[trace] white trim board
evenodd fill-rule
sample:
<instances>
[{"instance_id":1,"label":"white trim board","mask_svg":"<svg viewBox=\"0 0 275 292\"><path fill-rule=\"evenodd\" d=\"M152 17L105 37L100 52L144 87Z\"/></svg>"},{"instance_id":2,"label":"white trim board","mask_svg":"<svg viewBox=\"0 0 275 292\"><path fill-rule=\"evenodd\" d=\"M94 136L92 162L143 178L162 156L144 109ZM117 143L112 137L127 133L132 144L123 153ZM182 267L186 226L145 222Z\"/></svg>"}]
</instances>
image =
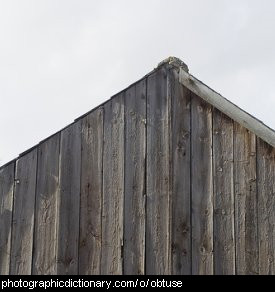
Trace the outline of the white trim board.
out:
<instances>
[{"instance_id":1,"label":"white trim board","mask_svg":"<svg viewBox=\"0 0 275 292\"><path fill-rule=\"evenodd\" d=\"M263 123L234 104L219 94L197 79L185 71L184 68L180 67L179 78L179 82L184 86L207 102L241 125L249 130L255 134L263 140L274 147L275 147L275 131L270 128Z\"/></svg>"}]
</instances>

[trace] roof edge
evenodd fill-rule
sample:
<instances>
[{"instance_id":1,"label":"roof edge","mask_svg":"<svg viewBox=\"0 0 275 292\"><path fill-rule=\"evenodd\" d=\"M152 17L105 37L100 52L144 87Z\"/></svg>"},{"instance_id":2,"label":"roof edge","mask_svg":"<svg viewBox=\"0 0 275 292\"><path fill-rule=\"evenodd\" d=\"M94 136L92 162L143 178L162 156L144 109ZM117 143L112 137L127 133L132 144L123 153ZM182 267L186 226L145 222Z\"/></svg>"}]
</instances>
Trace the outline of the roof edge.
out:
<instances>
[{"instance_id":1,"label":"roof edge","mask_svg":"<svg viewBox=\"0 0 275 292\"><path fill-rule=\"evenodd\" d=\"M177 68L181 68L183 70L188 73L189 71L189 69L187 65L180 59L176 57L172 56L171 56L167 58L166 59L159 63L157 68L158 68L165 65L170 65Z\"/></svg>"},{"instance_id":2,"label":"roof edge","mask_svg":"<svg viewBox=\"0 0 275 292\"><path fill-rule=\"evenodd\" d=\"M251 115L237 106L221 95L187 72L186 72L185 68L179 67L179 82L184 86L210 104L238 123L252 132L269 144L275 147L275 131L266 125L261 121Z\"/></svg>"},{"instance_id":3,"label":"roof edge","mask_svg":"<svg viewBox=\"0 0 275 292\"><path fill-rule=\"evenodd\" d=\"M180 59L176 57L170 56L158 64L156 68L147 74L118 93L114 94L113 96L91 110L77 118L71 123L55 133L44 139L29 149L21 153L14 159L0 166L0 170L8 165L17 161L21 157L33 150L33 149L46 141L53 136L59 134L63 130L86 116L110 101L112 98L125 91L130 87L135 84L146 78L164 66L171 66L179 72L179 82L188 89L219 110L235 121L237 122L255 134L263 140L275 148L275 131L253 116L243 110L218 93L190 74L188 66Z\"/></svg>"},{"instance_id":4,"label":"roof edge","mask_svg":"<svg viewBox=\"0 0 275 292\"><path fill-rule=\"evenodd\" d=\"M102 103L83 114L75 119L69 124L63 127L59 130L40 141L33 146L22 152L13 159L7 162L5 162L2 166L0 163L0 170L4 168L8 165L16 161L27 154L35 149L52 137L61 133L61 132L80 120L84 118L104 105L109 102L118 95L122 93L127 91L129 88L147 78L158 70L159 70L162 65L166 65L169 64L174 66L175 67L179 68L179 65L183 66L184 63L179 59L175 57L170 57L161 62L158 66L142 77L137 80L137 81L133 82L122 90L114 94L110 97L105 99ZM180 61L181 62L176 65L176 59ZM174 61L171 60L173 59Z\"/></svg>"}]
</instances>

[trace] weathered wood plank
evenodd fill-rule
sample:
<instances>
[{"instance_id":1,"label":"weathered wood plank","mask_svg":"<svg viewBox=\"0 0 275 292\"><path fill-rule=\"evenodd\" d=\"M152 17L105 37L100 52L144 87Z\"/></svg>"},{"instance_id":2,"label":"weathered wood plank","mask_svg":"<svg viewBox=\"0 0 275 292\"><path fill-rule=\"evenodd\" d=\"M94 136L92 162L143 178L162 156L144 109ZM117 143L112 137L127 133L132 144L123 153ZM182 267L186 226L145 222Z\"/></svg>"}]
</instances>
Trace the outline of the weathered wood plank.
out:
<instances>
[{"instance_id":1,"label":"weathered wood plank","mask_svg":"<svg viewBox=\"0 0 275 292\"><path fill-rule=\"evenodd\" d=\"M37 274L44 275L52 275L56 274L56 262L57 224L57 202L59 195L59 161L60 139L60 134L57 134L46 141L38 147L37 181L36 194L35 219L34 245L33 252L33 263L32 274L37 275Z\"/></svg>"},{"instance_id":2,"label":"weathered wood plank","mask_svg":"<svg viewBox=\"0 0 275 292\"><path fill-rule=\"evenodd\" d=\"M235 245L234 222L234 185L233 162L233 121L222 113L215 109L213 112L213 162L214 196L214 270L216 275L231 275L235 274Z\"/></svg>"},{"instance_id":3,"label":"weathered wood plank","mask_svg":"<svg viewBox=\"0 0 275 292\"><path fill-rule=\"evenodd\" d=\"M101 266L101 274L122 274L122 269L123 227L124 183L124 93L123 93L115 97L104 106L104 141L103 164L103 189L102 222L102 243Z\"/></svg>"},{"instance_id":4,"label":"weathered wood plank","mask_svg":"<svg viewBox=\"0 0 275 292\"><path fill-rule=\"evenodd\" d=\"M192 273L196 275L197 274L209 275L213 274L213 199L212 154L212 107L194 94L191 95L192 103L192 124L191 122L192 136Z\"/></svg>"},{"instance_id":5,"label":"weathered wood plank","mask_svg":"<svg viewBox=\"0 0 275 292\"><path fill-rule=\"evenodd\" d=\"M12 235L11 258L10 275L30 275L32 267L33 232L34 226L35 191L36 187L37 152L37 147L35 149L18 159L16 163L16 167L15 180L16 180L14 194L14 208L13 212Z\"/></svg>"},{"instance_id":6,"label":"weathered wood plank","mask_svg":"<svg viewBox=\"0 0 275 292\"><path fill-rule=\"evenodd\" d=\"M169 84L172 100L172 155L173 171L172 176L173 180L172 209L172 274L185 275L191 275L191 188L191 110L190 91L178 83L178 76L177 72L173 70L170 75Z\"/></svg>"},{"instance_id":7,"label":"weathered wood plank","mask_svg":"<svg viewBox=\"0 0 275 292\"><path fill-rule=\"evenodd\" d=\"M12 213L13 205L14 178L14 168L15 164L11 163L4 168L0 170L0 229L1 233L0 240L0 275L9 275L10 260L11 238Z\"/></svg>"},{"instance_id":8,"label":"weathered wood plank","mask_svg":"<svg viewBox=\"0 0 275 292\"><path fill-rule=\"evenodd\" d=\"M259 272L258 242L257 221L257 197L256 174L256 140L255 135L248 130L236 123L234 125L234 172L235 194L235 216L236 248L236 273L244 275L251 274L258 274Z\"/></svg>"},{"instance_id":9,"label":"weathered wood plank","mask_svg":"<svg viewBox=\"0 0 275 292\"><path fill-rule=\"evenodd\" d=\"M258 138L257 145L257 165L258 173L257 171L258 179L258 216L259 244L259 273L262 275L275 275L275 148L274 148Z\"/></svg>"},{"instance_id":10,"label":"weathered wood plank","mask_svg":"<svg viewBox=\"0 0 275 292\"><path fill-rule=\"evenodd\" d=\"M58 208L59 216L58 220L57 249L57 272L59 275L68 274L72 275L78 273L78 253L79 231L79 219L80 197L81 158L81 120L73 124L61 132L60 163L59 177L60 183L60 196L58 202Z\"/></svg>"},{"instance_id":11,"label":"weathered wood plank","mask_svg":"<svg viewBox=\"0 0 275 292\"><path fill-rule=\"evenodd\" d=\"M128 89L126 92L125 101L125 195L124 240L124 257L124 274L144 274L145 270L145 194L146 190L145 185L145 166L146 144L146 81L145 79Z\"/></svg>"},{"instance_id":12,"label":"weathered wood plank","mask_svg":"<svg viewBox=\"0 0 275 292\"><path fill-rule=\"evenodd\" d=\"M185 86L195 94L199 96L215 108L216 108L235 121L255 134L274 147L275 147L275 131L264 124L260 121L237 106L219 94L187 72L185 67L180 68L180 75L179 82Z\"/></svg>"},{"instance_id":13,"label":"weathered wood plank","mask_svg":"<svg viewBox=\"0 0 275 292\"><path fill-rule=\"evenodd\" d=\"M100 274L101 239L101 221L102 199L102 176L103 142L103 108L99 108L84 118L82 122L82 155L81 162L82 168L81 187L80 220L79 269L79 274L96 275Z\"/></svg>"},{"instance_id":14,"label":"weathered wood plank","mask_svg":"<svg viewBox=\"0 0 275 292\"><path fill-rule=\"evenodd\" d=\"M170 139L169 100L167 86L167 73L165 68L161 68L148 77L147 90L147 192L146 215L146 274L169 274L171 271L171 265L170 260L171 256L170 235L170 155Z\"/></svg>"}]
</instances>

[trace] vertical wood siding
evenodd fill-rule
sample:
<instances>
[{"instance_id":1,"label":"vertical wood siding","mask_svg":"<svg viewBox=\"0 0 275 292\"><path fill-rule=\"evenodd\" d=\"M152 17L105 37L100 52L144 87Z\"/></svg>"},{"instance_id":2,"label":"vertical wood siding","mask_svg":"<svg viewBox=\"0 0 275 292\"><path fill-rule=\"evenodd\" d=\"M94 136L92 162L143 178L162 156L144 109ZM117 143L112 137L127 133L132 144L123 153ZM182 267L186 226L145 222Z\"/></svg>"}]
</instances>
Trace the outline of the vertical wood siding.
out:
<instances>
[{"instance_id":1,"label":"vertical wood siding","mask_svg":"<svg viewBox=\"0 0 275 292\"><path fill-rule=\"evenodd\" d=\"M170 256L169 252L171 247L169 239L170 196L170 182L169 166L170 154L169 149L170 129L169 120L170 116L167 83L167 72L163 69L157 71L148 77L147 90L147 194L146 217L146 273L151 275L154 274L169 274L170 270Z\"/></svg>"},{"instance_id":2,"label":"vertical wood siding","mask_svg":"<svg viewBox=\"0 0 275 292\"><path fill-rule=\"evenodd\" d=\"M32 266L33 239L34 223L35 200L36 182L37 154L37 149L34 149L33 151L18 159L16 163L14 197L12 230L11 249L10 275L18 275L31 274Z\"/></svg>"},{"instance_id":3,"label":"vertical wood siding","mask_svg":"<svg viewBox=\"0 0 275 292\"><path fill-rule=\"evenodd\" d=\"M234 217L234 171L233 164L234 160L233 147L233 121L217 110L214 110L213 115L213 173L214 195L214 272L218 275L231 275L235 274L235 240Z\"/></svg>"},{"instance_id":4,"label":"vertical wood siding","mask_svg":"<svg viewBox=\"0 0 275 292\"><path fill-rule=\"evenodd\" d=\"M14 168L16 164L12 163L0 170L0 235L1 233L0 240L0 275L9 275L10 261L11 240L12 214L13 201L14 183Z\"/></svg>"},{"instance_id":5,"label":"vertical wood siding","mask_svg":"<svg viewBox=\"0 0 275 292\"><path fill-rule=\"evenodd\" d=\"M275 275L275 149L188 90L178 82L178 71L170 65L164 65L58 133L22 155L15 161L0 169L0 274L60 274L112 275L127 274L221 275L244 274Z\"/></svg>"},{"instance_id":6,"label":"vertical wood siding","mask_svg":"<svg viewBox=\"0 0 275 292\"><path fill-rule=\"evenodd\" d=\"M102 239L101 262L101 274L108 275L117 275L122 274L123 270L122 258L123 242L123 217L124 195L124 112L124 93L117 96L104 106L104 125L103 170L103 192L102 215Z\"/></svg>"},{"instance_id":7,"label":"vertical wood siding","mask_svg":"<svg viewBox=\"0 0 275 292\"><path fill-rule=\"evenodd\" d=\"M213 275L213 184L212 161L212 107L196 96L192 95L191 99L192 101L191 123L192 133L192 155L191 159L192 179L192 273L196 275Z\"/></svg>"},{"instance_id":8,"label":"vertical wood siding","mask_svg":"<svg viewBox=\"0 0 275 292\"><path fill-rule=\"evenodd\" d=\"M259 242L259 273L262 275L275 275L275 253L274 255L275 247L275 149L260 139L258 137L257 142L257 154L258 198L258 220Z\"/></svg>"},{"instance_id":9,"label":"vertical wood siding","mask_svg":"<svg viewBox=\"0 0 275 292\"><path fill-rule=\"evenodd\" d=\"M35 221L33 258L33 268L32 273L35 275L51 275L56 274L56 264L57 224L57 201L59 197L59 160L60 138L60 134L57 134L46 141L38 147L38 156L37 177L36 196Z\"/></svg>"},{"instance_id":10,"label":"vertical wood siding","mask_svg":"<svg viewBox=\"0 0 275 292\"><path fill-rule=\"evenodd\" d=\"M145 171L146 166L145 162L146 154L146 79L142 81L133 86L126 91L125 100L125 186L124 217L124 245L123 249L124 269L124 274L145 274L145 204L146 200Z\"/></svg>"},{"instance_id":11,"label":"vertical wood siding","mask_svg":"<svg viewBox=\"0 0 275 292\"><path fill-rule=\"evenodd\" d=\"M86 275L100 274L101 240L101 224L102 220L101 216L102 206L102 166L103 144L103 108L100 108L83 119L81 136L82 140L81 173L81 192L80 215L80 227L79 250L79 273Z\"/></svg>"},{"instance_id":12,"label":"vertical wood siding","mask_svg":"<svg viewBox=\"0 0 275 292\"><path fill-rule=\"evenodd\" d=\"M236 273L243 275L259 273L258 238L257 202L256 165L256 136L241 126L235 123L234 128L234 173L235 195L235 221L236 243Z\"/></svg>"},{"instance_id":13,"label":"vertical wood siding","mask_svg":"<svg viewBox=\"0 0 275 292\"><path fill-rule=\"evenodd\" d=\"M60 150L59 175L60 187L60 195L58 199L57 248L57 273L61 275L71 274L70 275L78 274L78 254L79 232L79 220L80 198L81 159L81 121L80 121L70 126L61 133Z\"/></svg>"},{"instance_id":14,"label":"vertical wood siding","mask_svg":"<svg viewBox=\"0 0 275 292\"><path fill-rule=\"evenodd\" d=\"M171 233L172 269L172 274L177 275L187 275L191 273L192 269L191 264L192 251L191 244L191 164L191 93L177 82L178 78L177 73L172 70L170 77L170 84L172 108L172 126L171 133L172 151L171 155L172 167L172 226Z\"/></svg>"}]
</instances>

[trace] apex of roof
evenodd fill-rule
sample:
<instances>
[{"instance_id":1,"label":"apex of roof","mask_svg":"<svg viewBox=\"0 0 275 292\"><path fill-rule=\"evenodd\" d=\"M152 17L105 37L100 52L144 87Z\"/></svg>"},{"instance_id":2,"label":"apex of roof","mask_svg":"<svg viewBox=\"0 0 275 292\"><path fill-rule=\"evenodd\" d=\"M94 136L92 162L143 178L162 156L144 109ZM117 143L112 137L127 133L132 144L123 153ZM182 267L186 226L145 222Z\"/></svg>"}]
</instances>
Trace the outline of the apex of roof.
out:
<instances>
[{"instance_id":1,"label":"apex of roof","mask_svg":"<svg viewBox=\"0 0 275 292\"><path fill-rule=\"evenodd\" d=\"M180 59L176 57L172 56L171 56L167 58L158 64L158 67L160 67L167 64L172 65L175 67L181 68L186 72L188 73L189 71L189 69L187 65Z\"/></svg>"},{"instance_id":2,"label":"apex of roof","mask_svg":"<svg viewBox=\"0 0 275 292\"><path fill-rule=\"evenodd\" d=\"M275 147L275 131L266 125L261 121L251 115L218 93L190 74L188 67L183 61L176 57L169 57L163 61L159 63L158 67L166 65L171 65L176 68L179 73L179 82L188 89L211 105L216 108L222 112L230 118L249 130L266 142L274 147Z\"/></svg>"},{"instance_id":3,"label":"apex of roof","mask_svg":"<svg viewBox=\"0 0 275 292\"><path fill-rule=\"evenodd\" d=\"M271 145L271 146L275 147L275 131L266 125L261 121L251 115L237 106L221 95L190 74L188 66L180 59L176 57L170 56L158 64L157 68L149 73L144 77L141 80L149 76L154 72L160 68L168 65L169 69L173 68L176 70L178 78L178 82L195 94L222 112L230 118L249 130L264 141ZM19 157L24 155L48 139L71 125L71 124L49 137L43 140L38 144L24 152L19 155ZM109 99L97 107L81 116L74 121L75 123L109 101ZM15 159L11 161L1 166L0 165L0 170L9 164L17 160ZM122 90L125 91L126 89Z\"/></svg>"}]
</instances>

